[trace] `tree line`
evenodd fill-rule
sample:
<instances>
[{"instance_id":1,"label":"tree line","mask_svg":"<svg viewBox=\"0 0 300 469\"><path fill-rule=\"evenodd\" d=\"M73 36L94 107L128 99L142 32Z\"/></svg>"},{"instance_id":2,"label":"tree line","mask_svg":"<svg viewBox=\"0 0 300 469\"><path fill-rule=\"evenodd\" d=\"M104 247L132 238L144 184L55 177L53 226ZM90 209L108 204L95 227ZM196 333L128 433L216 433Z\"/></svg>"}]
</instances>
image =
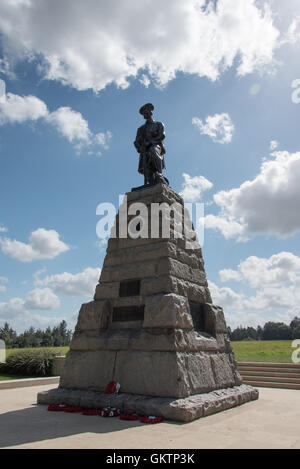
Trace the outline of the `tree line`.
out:
<instances>
[{"instance_id":1,"label":"tree line","mask_svg":"<svg viewBox=\"0 0 300 469\"><path fill-rule=\"evenodd\" d=\"M6 348L50 347L67 346L70 344L72 337L72 331L67 328L67 324L64 319L59 325L52 328L48 326L45 330L37 329L31 327L20 334L13 330L7 322L0 329L0 337L5 343ZM295 317L289 325L281 322L266 322L263 327L259 326L255 327L244 327L240 326L233 330L228 326L229 337L231 341L262 340L289 340L300 339L300 317Z\"/></svg>"},{"instance_id":2,"label":"tree line","mask_svg":"<svg viewBox=\"0 0 300 469\"><path fill-rule=\"evenodd\" d=\"M228 330L229 336L231 341L256 340L289 340L300 339L300 317L295 317L289 325L281 322L269 322L265 323L263 327L257 326L256 328L252 327L244 327L240 326L233 330L229 326Z\"/></svg>"},{"instance_id":3,"label":"tree line","mask_svg":"<svg viewBox=\"0 0 300 469\"><path fill-rule=\"evenodd\" d=\"M67 324L64 319L57 327L48 327L44 330L38 329L31 327L20 334L13 330L7 322L4 325L0 330L0 339L4 341L6 348L21 348L48 347L69 346L72 336L72 331L67 329Z\"/></svg>"}]
</instances>

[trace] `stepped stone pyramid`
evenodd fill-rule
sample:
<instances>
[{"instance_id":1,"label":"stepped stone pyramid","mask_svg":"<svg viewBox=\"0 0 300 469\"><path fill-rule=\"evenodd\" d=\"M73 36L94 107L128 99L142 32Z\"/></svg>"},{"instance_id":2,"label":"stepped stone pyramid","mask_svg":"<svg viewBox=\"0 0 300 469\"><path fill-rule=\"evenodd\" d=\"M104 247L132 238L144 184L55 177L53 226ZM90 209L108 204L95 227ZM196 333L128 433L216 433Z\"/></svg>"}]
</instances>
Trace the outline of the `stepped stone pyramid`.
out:
<instances>
[{"instance_id":1,"label":"stepped stone pyramid","mask_svg":"<svg viewBox=\"0 0 300 469\"><path fill-rule=\"evenodd\" d=\"M132 213L133 204L144 204L149 210L138 222L136 215L128 215L128 226L141 236L136 239L126 237L120 232L119 224L122 206L116 218L116 224L112 231L114 235L109 240L105 259L93 301L82 305L75 331L58 388L38 395L38 402L43 404L66 403L94 408L110 405L119 407L122 411L156 415L175 420L188 421L253 400L258 398L258 390L242 384L228 335L223 310L218 306L213 305L208 287L201 249L182 198L166 184L156 184L126 194L128 213ZM174 207L174 212L162 212L161 218L151 218L151 208L155 203ZM109 381L119 382L121 386L119 396L103 394ZM177 237L180 230L176 214L184 213L186 228L182 237ZM164 220L170 223L170 232L167 238L162 234ZM149 236L151 227L159 235L155 238Z\"/></svg>"}]
</instances>

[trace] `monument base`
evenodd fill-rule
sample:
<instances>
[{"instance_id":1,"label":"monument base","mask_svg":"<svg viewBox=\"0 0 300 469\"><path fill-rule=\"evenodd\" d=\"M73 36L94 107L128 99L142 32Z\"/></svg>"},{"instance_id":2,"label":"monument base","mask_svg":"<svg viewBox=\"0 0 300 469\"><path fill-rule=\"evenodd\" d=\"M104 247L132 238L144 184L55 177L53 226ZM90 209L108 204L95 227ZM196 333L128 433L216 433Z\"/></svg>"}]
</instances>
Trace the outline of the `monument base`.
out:
<instances>
[{"instance_id":1,"label":"monument base","mask_svg":"<svg viewBox=\"0 0 300 469\"><path fill-rule=\"evenodd\" d=\"M110 406L120 409L122 413L135 413L141 415L151 415L160 416L168 420L187 422L238 406L247 402L258 399L259 394L258 390L248 385L235 386L235 387L217 390L207 393L194 395L184 398L179 398L153 397L123 393L116 395L111 395L93 392L58 388L43 392L38 393L38 404L66 404L76 406L80 406L90 409L97 409Z\"/></svg>"}]
</instances>

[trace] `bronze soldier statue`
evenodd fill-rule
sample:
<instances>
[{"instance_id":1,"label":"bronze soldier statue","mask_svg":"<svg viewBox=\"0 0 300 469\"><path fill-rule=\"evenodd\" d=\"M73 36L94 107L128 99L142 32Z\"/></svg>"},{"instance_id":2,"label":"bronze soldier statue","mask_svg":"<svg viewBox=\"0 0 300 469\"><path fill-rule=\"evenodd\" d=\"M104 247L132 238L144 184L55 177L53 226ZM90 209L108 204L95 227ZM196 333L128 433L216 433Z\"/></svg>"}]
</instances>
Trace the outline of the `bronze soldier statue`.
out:
<instances>
[{"instance_id":1,"label":"bronze soldier statue","mask_svg":"<svg viewBox=\"0 0 300 469\"><path fill-rule=\"evenodd\" d=\"M138 172L144 175L144 185L153 185L159 183L164 183L168 184L168 180L162 175L162 172L165 167L164 155L166 151L162 141L165 139L164 125L160 122L155 122L152 116L154 108L153 104L148 103L140 108L139 112L145 119L147 122L138 129L136 139L134 143L137 150L140 155L139 160Z\"/></svg>"}]
</instances>

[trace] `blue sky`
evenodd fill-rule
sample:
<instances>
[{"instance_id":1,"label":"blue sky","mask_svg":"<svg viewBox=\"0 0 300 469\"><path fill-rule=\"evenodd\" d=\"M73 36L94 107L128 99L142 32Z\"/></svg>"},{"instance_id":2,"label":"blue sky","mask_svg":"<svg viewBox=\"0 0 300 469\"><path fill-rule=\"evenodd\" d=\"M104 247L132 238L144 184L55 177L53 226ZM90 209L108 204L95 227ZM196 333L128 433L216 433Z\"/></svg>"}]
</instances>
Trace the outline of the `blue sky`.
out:
<instances>
[{"instance_id":1,"label":"blue sky","mask_svg":"<svg viewBox=\"0 0 300 469\"><path fill-rule=\"evenodd\" d=\"M105 246L100 246L96 233L96 206L103 202L118 203L118 196L143 182L137 171L138 156L133 145L137 128L144 121L137 111L142 104L150 101L155 105L154 118L165 123L166 132L166 174L173 189L183 193L186 202L205 202L205 238L203 249L206 269L214 302L223 306L228 323L233 327L242 324L257 325L269 320L289 322L299 312L300 262L299 237L300 169L298 84L294 81L300 78L299 52L300 42L300 8L295 0L259 2L240 0L238 8L233 0L170 2L119 0L118 9L104 1L86 0L84 10L82 2L65 0L58 2L20 0L12 1L4 0L0 7L0 78L6 89L0 100L0 325L6 321L19 331L29 326L46 327L64 319L73 328L81 303L92 299L105 254ZM153 5L159 3L159 15Z\"/></svg>"}]
</instances>

